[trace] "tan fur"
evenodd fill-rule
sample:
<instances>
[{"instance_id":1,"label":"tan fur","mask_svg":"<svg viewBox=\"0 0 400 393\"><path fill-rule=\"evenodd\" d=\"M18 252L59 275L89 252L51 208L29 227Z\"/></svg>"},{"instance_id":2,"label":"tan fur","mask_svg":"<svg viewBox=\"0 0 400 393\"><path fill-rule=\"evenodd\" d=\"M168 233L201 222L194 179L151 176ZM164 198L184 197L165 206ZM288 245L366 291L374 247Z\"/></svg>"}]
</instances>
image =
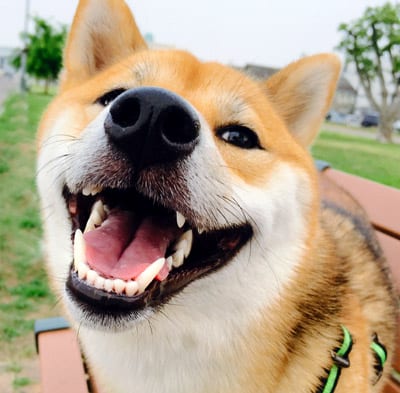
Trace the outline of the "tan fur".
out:
<instances>
[{"instance_id":1,"label":"tan fur","mask_svg":"<svg viewBox=\"0 0 400 393\"><path fill-rule=\"evenodd\" d=\"M280 199L286 203L281 210L293 209L296 216L283 223L278 220L274 223L274 229L280 225L292 230L298 221L302 227L301 236L293 229L296 245L287 244L288 256L283 248L268 243L275 233L263 233L263 219L253 230L258 233L252 251L262 244L267 252L271 249L270 258L261 263L263 256L239 255L232 265L251 270L254 262L265 274L256 282L243 282L243 294L233 281L238 277L235 266L230 267L235 272L230 290L247 297L254 285L254 304L263 303L262 307L244 322L240 322L236 338L217 355L210 353L210 362L224 366L218 374L228 382L215 381L205 364L188 364L184 370L173 368L182 380L175 390L188 392L183 383L198 378L207 388L192 391L204 393L264 393L315 392L332 364L331 351L342 344L341 324L346 325L354 337L354 347L350 355L351 367L343 371L335 393L356 392L362 393L381 392L389 368L394 337L395 301L385 261L363 211L353 199L333 184L319 179L307 149L315 137L332 100L340 70L339 59L329 54L311 56L293 63L263 83L256 82L234 70L219 64L202 62L185 51L149 51L126 4L119 0L81 0L71 30L65 53L65 69L59 95L52 102L42 120L38 134L39 158L45 164L49 142L67 143L65 133L73 140L83 139L104 109L95 104L96 99L112 89L145 86L162 87L177 94L191 104L201 116L211 145L223 162L218 168L216 177L221 173L220 183L227 182L227 196L240 195L247 210L262 204L261 194L274 207ZM121 375L106 375L108 367L103 366L101 353L110 350L106 347L96 350L114 333L107 333L95 344L99 334L83 328L80 335L96 379L102 381L104 392L121 392ZM185 293L176 302L182 306L182 316L172 307L172 314L179 320L175 340L189 352L197 347L200 355L224 320L204 332L203 342L198 342L200 336L188 318L189 331L184 331L186 320ZM223 141L216 135L215 130L228 124L242 124L256 131L263 149L240 149ZM389 358L384 377L374 388L370 382L374 376L372 355L369 346L375 331L388 350ZM142 393L175 391L166 387L174 383L157 370L147 383L144 370L141 375L147 390ZM57 291L61 294L63 290L59 277L65 275L68 267L60 268L50 251L49 262L50 275L55 277ZM153 316L148 324L154 326L149 339L157 347L158 332L164 343L172 338L162 331L160 317ZM219 287L221 298L226 295L228 285L221 270L202 282ZM148 326L139 325L128 338L134 338L136 332L141 339L137 345L147 342ZM47 179L41 174L39 185L43 206L47 205ZM197 298L199 309L203 299L195 296L197 283L188 286L186 296ZM46 223L46 240L51 243L56 224ZM295 194L288 195L280 190L286 180ZM126 349L118 335L115 353ZM265 286L275 286L277 291L268 298ZM178 354L165 359L164 363L179 361ZM261 214L266 221L273 212L262 210ZM289 273L285 271L285 264L294 267ZM279 280L275 268L283 271ZM278 240L284 239L287 233L282 233ZM232 367L238 368L231 377Z\"/></svg>"}]
</instances>

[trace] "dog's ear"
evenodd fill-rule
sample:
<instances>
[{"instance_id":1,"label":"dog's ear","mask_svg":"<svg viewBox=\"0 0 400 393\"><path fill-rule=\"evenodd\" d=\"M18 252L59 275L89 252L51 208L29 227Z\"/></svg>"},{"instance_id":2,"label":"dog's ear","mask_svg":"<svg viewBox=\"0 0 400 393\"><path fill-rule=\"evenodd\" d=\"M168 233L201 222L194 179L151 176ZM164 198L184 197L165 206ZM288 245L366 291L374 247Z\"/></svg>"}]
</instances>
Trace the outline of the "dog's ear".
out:
<instances>
[{"instance_id":1,"label":"dog's ear","mask_svg":"<svg viewBox=\"0 0 400 393\"><path fill-rule=\"evenodd\" d=\"M270 77L264 82L264 86L270 99L275 105L276 109L287 125L289 130L300 144L306 147L311 144L318 132L324 118L331 104L334 94L341 67L339 59L335 55L329 54L322 54L304 58L291 64Z\"/></svg>"},{"instance_id":2,"label":"dog's ear","mask_svg":"<svg viewBox=\"0 0 400 393\"><path fill-rule=\"evenodd\" d=\"M85 81L96 73L138 50L145 49L147 44L140 33L130 10L123 0L80 0L68 38L64 56L64 72L62 78L61 89L64 90L77 85Z\"/></svg>"}]
</instances>

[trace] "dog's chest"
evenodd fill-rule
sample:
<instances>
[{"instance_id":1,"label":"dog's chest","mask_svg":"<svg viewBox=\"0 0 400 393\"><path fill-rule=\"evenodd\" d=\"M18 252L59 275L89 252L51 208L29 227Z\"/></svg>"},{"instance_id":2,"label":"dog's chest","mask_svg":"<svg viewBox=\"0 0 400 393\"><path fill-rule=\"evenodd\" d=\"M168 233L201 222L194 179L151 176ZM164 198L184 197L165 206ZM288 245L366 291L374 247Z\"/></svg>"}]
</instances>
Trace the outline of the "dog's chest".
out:
<instances>
[{"instance_id":1,"label":"dog's chest","mask_svg":"<svg viewBox=\"0 0 400 393\"><path fill-rule=\"evenodd\" d=\"M240 380L243 384L242 374L246 357L245 352L238 358L234 346L224 346L224 337L220 338L219 342L212 336L200 338L197 334L181 334L178 328L175 334L159 336L150 334L145 336L136 335L135 331L117 335L107 335L97 332L82 332L86 343L96 340L96 345L89 345L86 352L88 359L95 359L96 366L93 372L96 380L105 386L104 393L124 393L128 392L159 393L175 393L242 392Z\"/></svg>"}]
</instances>

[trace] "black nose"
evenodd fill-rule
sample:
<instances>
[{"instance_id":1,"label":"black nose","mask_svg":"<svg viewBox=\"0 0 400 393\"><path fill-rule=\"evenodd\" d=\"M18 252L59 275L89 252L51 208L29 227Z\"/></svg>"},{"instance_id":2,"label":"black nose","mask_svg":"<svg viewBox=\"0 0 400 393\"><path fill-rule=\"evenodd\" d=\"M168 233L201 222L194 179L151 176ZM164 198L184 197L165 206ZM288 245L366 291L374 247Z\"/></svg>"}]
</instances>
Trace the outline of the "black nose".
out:
<instances>
[{"instance_id":1,"label":"black nose","mask_svg":"<svg viewBox=\"0 0 400 393\"><path fill-rule=\"evenodd\" d=\"M174 161L184 157L192 152L199 138L200 121L197 115L190 105L176 94L162 88L150 87L141 87L126 91L113 102L104 124L105 130L111 141L121 150L125 152L137 168Z\"/></svg>"}]
</instances>

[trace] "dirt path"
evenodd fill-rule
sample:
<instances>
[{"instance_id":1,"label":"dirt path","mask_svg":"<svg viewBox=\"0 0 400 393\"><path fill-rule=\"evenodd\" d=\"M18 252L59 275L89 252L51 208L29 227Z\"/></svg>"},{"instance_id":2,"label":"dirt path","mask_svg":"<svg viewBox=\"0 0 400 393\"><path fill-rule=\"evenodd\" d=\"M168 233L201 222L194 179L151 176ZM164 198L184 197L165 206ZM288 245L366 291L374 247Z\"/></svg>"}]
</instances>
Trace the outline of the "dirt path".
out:
<instances>
[{"instance_id":1,"label":"dirt path","mask_svg":"<svg viewBox=\"0 0 400 393\"><path fill-rule=\"evenodd\" d=\"M323 130L329 131L341 134L347 135L351 135L373 140L377 140L377 129L375 128L372 129L368 128L361 128L333 123L325 122L322 127ZM400 145L400 134L395 131L393 135L393 142Z\"/></svg>"},{"instance_id":2,"label":"dirt path","mask_svg":"<svg viewBox=\"0 0 400 393\"><path fill-rule=\"evenodd\" d=\"M0 107L2 106L3 102L11 91L16 89L17 87L17 81L15 77L10 77L3 75L0 74Z\"/></svg>"},{"instance_id":3,"label":"dirt path","mask_svg":"<svg viewBox=\"0 0 400 393\"><path fill-rule=\"evenodd\" d=\"M0 74L0 114L1 112L2 104L10 92L16 89L17 87L17 81L16 77L10 77Z\"/></svg>"}]
</instances>

